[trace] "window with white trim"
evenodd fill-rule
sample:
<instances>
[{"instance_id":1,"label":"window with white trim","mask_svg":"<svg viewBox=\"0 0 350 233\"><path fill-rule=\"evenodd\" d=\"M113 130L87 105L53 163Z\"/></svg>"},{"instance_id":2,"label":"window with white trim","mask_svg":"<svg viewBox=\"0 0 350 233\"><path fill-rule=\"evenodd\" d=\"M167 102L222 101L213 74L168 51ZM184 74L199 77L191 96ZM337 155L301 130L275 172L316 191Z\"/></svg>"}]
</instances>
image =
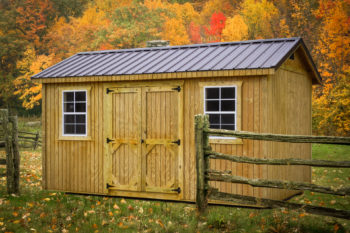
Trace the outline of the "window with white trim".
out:
<instances>
[{"instance_id":1,"label":"window with white trim","mask_svg":"<svg viewBox=\"0 0 350 233\"><path fill-rule=\"evenodd\" d=\"M236 130L236 120L237 98L237 86L204 86L204 114L209 115L210 128L221 129Z\"/></svg>"},{"instance_id":2,"label":"window with white trim","mask_svg":"<svg viewBox=\"0 0 350 233\"><path fill-rule=\"evenodd\" d=\"M62 111L63 121L62 128L63 136L87 136L87 90L68 90L62 92L62 102L63 100Z\"/></svg>"}]
</instances>

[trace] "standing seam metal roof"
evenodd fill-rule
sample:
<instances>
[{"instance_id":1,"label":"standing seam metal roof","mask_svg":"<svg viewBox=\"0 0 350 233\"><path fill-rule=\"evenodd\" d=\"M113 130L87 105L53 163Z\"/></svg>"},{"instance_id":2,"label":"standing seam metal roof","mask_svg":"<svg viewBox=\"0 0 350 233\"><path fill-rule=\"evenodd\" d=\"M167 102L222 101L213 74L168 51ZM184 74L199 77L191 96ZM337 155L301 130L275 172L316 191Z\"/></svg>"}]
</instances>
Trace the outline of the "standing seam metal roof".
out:
<instances>
[{"instance_id":1,"label":"standing seam metal roof","mask_svg":"<svg viewBox=\"0 0 350 233\"><path fill-rule=\"evenodd\" d=\"M215 71L222 70L253 69L260 69L277 68L302 44L318 77L320 76L301 38L282 38L278 39L255 40L238 42L231 42L200 44L180 46L159 47L98 51L78 53L52 66L33 76L32 78L76 77L89 76L106 76L119 75L142 74L168 73L177 72Z\"/></svg>"}]
</instances>

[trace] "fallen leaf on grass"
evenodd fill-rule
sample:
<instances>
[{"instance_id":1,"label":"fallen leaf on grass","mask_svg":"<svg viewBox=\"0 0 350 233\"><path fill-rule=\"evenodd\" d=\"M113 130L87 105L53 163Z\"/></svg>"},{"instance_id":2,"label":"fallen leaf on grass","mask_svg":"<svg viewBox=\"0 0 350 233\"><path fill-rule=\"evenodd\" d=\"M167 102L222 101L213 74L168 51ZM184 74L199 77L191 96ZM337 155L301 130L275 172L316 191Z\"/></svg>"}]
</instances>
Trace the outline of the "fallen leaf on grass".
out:
<instances>
[{"instance_id":1,"label":"fallen leaf on grass","mask_svg":"<svg viewBox=\"0 0 350 233\"><path fill-rule=\"evenodd\" d=\"M334 227L334 232L336 233L339 229L339 228L338 224L335 224Z\"/></svg>"},{"instance_id":2,"label":"fallen leaf on grass","mask_svg":"<svg viewBox=\"0 0 350 233\"><path fill-rule=\"evenodd\" d=\"M160 219L158 219L157 218L156 223L162 227L163 229L164 227L164 225Z\"/></svg>"},{"instance_id":3,"label":"fallen leaf on grass","mask_svg":"<svg viewBox=\"0 0 350 233\"><path fill-rule=\"evenodd\" d=\"M0 222L0 226L3 226L5 224L2 222Z\"/></svg>"},{"instance_id":4,"label":"fallen leaf on grass","mask_svg":"<svg viewBox=\"0 0 350 233\"><path fill-rule=\"evenodd\" d=\"M120 209L120 207L116 204L114 204L113 208L116 209Z\"/></svg>"},{"instance_id":5,"label":"fallen leaf on grass","mask_svg":"<svg viewBox=\"0 0 350 233\"><path fill-rule=\"evenodd\" d=\"M92 228L97 229L98 228L97 224L94 223L92 226Z\"/></svg>"},{"instance_id":6,"label":"fallen leaf on grass","mask_svg":"<svg viewBox=\"0 0 350 233\"><path fill-rule=\"evenodd\" d=\"M125 199L121 199L120 202L120 203L125 204L126 204L126 200Z\"/></svg>"},{"instance_id":7,"label":"fallen leaf on grass","mask_svg":"<svg viewBox=\"0 0 350 233\"><path fill-rule=\"evenodd\" d=\"M144 211L142 207L140 207L140 210L139 208L138 213L143 214Z\"/></svg>"},{"instance_id":8,"label":"fallen leaf on grass","mask_svg":"<svg viewBox=\"0 0 350 233\"><path fill-rule=\"evenodd\" d=\"M13 212L12 214L15 218L16 216L17 218L18 214L17 212Z\"/></svg>"},{"instance_id":9,"label":"fallen leaf on grass","mask_svg":"<svg viewBox=\"0 0 350 233\"><path fill-rule=\"evenodd\" d=\"M39 217L42 218L44 218L46 215L46 213L42 212Z\"/></svg>"},{"instance_id":10,"label":"fallen leaf on grass","mask_svg":"<svg viewBox=\"0 0 350 233\"><path fill-rule=\"evenodd\" d=\"M305 216L305 213L300 213L299 216L301 218Z\"/></svg>"},{"instance_id":11,"label":"fallen leaf on grass","mask_svg":"<svg viewBox=\"0 0 350 233\"><path fill-rule=\"evenodd\" d=\"M130 211L134 210L134 207L130 205L127 207Z\"/></svg>"},{"instance_id":12,"label":"fallen leaf on grass","mask_svg":"<svg viewBox=\"0 0 350 233\"><path fill-rule=\"evenodd\" d=\"M249 215L249 218L252 218L256 216L257 215L253 212L252 211Z\"/></svg>"},{"instance_id":13,"label":"fallen leaf on grass","mask_svg":"<svg viewBox=\"0 0 350 233\"><path fill-rule=\"evenodd\" d=\"M108 215L112 217L113 216L113 212L109 211Z\"/></svg>"},{"instance_id":14,"label":"fallen leaf on grass","mask_svg":"<svg viewBox=\"0 0 350 233\"><path fill-rule=\"evenodd\" d=\"M19 224L20 222L20 220L16 220L12 222L15 224Z\"/></svg>"},{"instance_id":15,"label":"fallen leaf on grass","mask_svg":"<svg viewBox=\"0 0 350 233\"><path fill-rule=\"evenodd\" d=\"M45 198L41 200L46 201L47 201L47 202L51 200L50 198Z\"/></svg>"},{"instance_id":16,"label":"fallen leaf on grass","mask_svg":"<svg viewBox=\"0 0 350 233\"><path fill-rule=\"evenodd\" d=\"M123 224L123 222L119 222L118 225L119 228L127 229L128 227L128 226Z\"/></svg>"},{"instance_id":17,"label":"fallen leaf on grass","mask_svg":"<svg viewBox=\"0 0 350 233\"><path fill-rule=\"evenodd\" d=\"M330 202L333 206L336 202L336 200L331 200Z\"/></svg>"}]
</instances>

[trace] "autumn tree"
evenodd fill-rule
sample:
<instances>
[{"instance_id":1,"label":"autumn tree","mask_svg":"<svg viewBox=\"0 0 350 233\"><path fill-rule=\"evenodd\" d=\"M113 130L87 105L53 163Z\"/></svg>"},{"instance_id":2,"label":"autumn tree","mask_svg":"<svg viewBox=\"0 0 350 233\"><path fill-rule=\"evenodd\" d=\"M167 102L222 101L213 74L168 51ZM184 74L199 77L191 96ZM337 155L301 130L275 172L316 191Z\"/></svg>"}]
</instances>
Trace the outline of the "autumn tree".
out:
<instances>
[{"instance_id":1,"label":"autumn tree","mask_svg":"<svg viewBox=\"0 0 350 233\"><path fill-rule=\"evenodd\" d=\"M248 38L248 27L245 23L242 17L238 14L230 18L229 17L226 21L225 27L222 32L222 41L239 41L244 40Z\"/></svg>"},{"instance_id":2,"label":"autumn tree","mask_svg":"<svg viewBox=\"0 0 350 233\"><path fill-rule=\"evenodd\" d=\"M279 12L272 2L270 2L267 0L244 0L241 5L242 9L241 13L244 19L244 20L248 27L248 39L268 38L275 37L278 31L277 27L279 24Z\"/></svg>"},{"instance_id":3,"label":"autumn tree","mask_svg":"<svg viewBox=\"0 0 350 233\"><path fill-rule=\"evenodd\" d=\"M322 23L318 43L315 48L315 53L323 80L323 85L315 89L313 97L313 107L314 127L317 133L326 134L333 134L350 136L350 129L349 125L350 119L350 100L349 96L350 90L350 39L349 35L350 21L350 2L347 0L338 0L334 1L320 0L319 8L315 15Z\"/></svg>"}]
</instances>

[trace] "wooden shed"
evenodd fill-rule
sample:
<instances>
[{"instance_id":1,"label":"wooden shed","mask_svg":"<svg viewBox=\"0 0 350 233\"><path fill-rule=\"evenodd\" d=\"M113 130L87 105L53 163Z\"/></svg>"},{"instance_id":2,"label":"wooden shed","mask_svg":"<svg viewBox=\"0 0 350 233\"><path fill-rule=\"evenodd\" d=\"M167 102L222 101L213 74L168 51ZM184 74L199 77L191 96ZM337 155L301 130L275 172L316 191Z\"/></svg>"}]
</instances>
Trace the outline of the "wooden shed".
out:
<instances>
[{"instance_id":1,"label":"wooden shed","mask_svg":"<svg viewBox=\"0 0 350 233\"><path fill-rule=\"evenodd\" d=\"M43 189L78 193L188 201L195 202L196 176L194 133L194 115L199 114L209 114L211 127L257 132L305 135L311 135L311 97L312 85L320 83L320 76L302 39L298 38L275 39L145 48L84 52L72 56L32 77L35 81L42 82L43 164ZM269 142L213 137L210 141L212 148L219 152L263 158L281 157L311 158L311 145ZM241 164L217 160L212 162L212 167L219 170L232 170L233 174L246 177L310 181L312 171L307 167L275 167ZM229 184L217 182L214 186L218 187L220 191L278 199L285 199L294 193L288 191L252 187L240 184Z\"/></svg>"}]
</instances>

